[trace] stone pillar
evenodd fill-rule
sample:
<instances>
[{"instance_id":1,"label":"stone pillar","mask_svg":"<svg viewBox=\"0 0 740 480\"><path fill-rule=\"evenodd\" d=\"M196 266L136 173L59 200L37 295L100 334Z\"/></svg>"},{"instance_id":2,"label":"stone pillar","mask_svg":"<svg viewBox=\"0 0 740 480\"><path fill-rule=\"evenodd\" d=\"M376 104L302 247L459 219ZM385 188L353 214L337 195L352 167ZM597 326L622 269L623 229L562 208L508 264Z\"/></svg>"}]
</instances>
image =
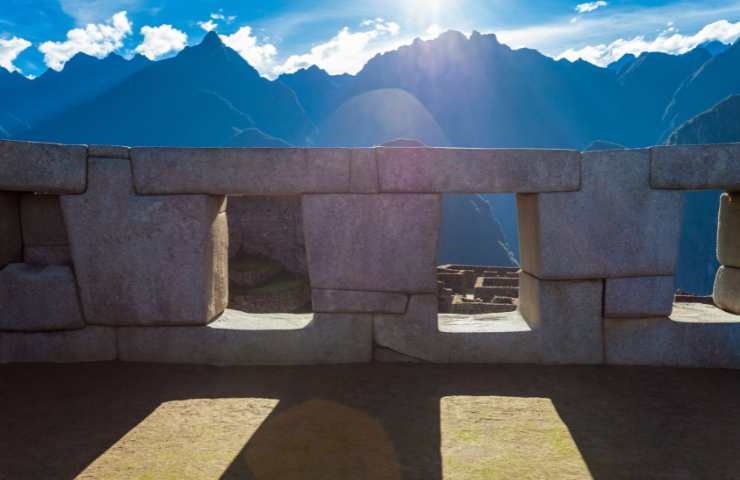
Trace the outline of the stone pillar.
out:
<instances>
[{"instance_id":1,"label":"stone pillar","mask_svg":"<svg viewBox=\"0 0 740 480\"><path fill-rule=\"evenodd\" d=\"M713 296L715 304L722 309L732 313L740 314L740 192L724 193L721 197L720 201L717 240L717 256L721 265L715 280Z\"/></svg>"}]
</instances>

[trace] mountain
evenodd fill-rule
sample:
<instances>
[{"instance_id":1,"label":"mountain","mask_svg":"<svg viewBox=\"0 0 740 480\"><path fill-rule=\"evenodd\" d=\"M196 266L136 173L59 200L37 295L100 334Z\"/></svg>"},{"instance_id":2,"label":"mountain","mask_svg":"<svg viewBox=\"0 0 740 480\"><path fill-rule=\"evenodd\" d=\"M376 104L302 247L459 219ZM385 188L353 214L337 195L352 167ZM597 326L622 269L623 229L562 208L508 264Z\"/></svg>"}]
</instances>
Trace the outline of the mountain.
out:
<instances>
[{"instance_id":1,"label":"mountain","mask_svg":"<svg viewBox=\"0 0 740 480\"><path fill-rule=\"evenodd\" d=\"M294 73L280 76L278 80L292 89L300 100L308 116L315 124L319 123L341 104L344 89L353 77L347 74L333 76L316 66L312 66L306 69L299 70ZM317 96L316 92L323 92Z\"/></svg>"},{"instance_id":2,"label":"mountain","mask_svg":"<svg viewBox=\"0 0 740 480\"><path fill-rule=\"evenodd\" d=\"M619 59L613 62L606 67L607 69L612 71L618 74L631 65L636 59L634 54L629 53L624 55Z\"/></svg>"},{"instance_id":3,"label":"mountain","mask_svg":"<svg viewBox=\"0 0 740 480\"><path fill-rule=\"evenodd\" d=\"M292 90L280 82L272 82L263 78L233 50L225 46L216 34L211 31L200 45L186 48L175 57L153 63L92 100L78 104L59 115L38 125L26 134L22 138L76 143L102 143L140 145L183 146L216 146L233 144L245 130L256 129L265 135L259 142L273 136L292 144L303 145L313 126Z\"/></svg>"},{"instance_id":4,"label":"mountain","mask_svg":"<svg viewBox=\"0 0 740 480\"><path fill-rule=\"evenodd\" d=\"M708 41L701 44L700 47L706 50L713 56L719 55L728 49L731 46L716 40L713 41Z\"/></svg>"},{"instance_id":5,"label":"mountain","mask_svg":"<svg viewBox=\"0 0 740 480\"><path fill-rule=\"evenodd\" d=\"M16 72L10 72L0 67L0 92L21 87L24 84L31 81L22 75Z\"/></svg>"}]
</instances>

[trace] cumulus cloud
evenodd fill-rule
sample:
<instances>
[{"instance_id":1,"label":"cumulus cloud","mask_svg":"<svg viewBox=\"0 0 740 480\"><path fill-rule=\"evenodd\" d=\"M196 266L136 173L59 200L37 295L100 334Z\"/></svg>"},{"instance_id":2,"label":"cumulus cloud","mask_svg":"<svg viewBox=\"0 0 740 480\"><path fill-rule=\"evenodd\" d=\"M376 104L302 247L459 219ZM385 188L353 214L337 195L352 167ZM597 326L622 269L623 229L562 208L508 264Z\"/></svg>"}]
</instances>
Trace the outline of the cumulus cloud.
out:
<instances>
[{"instance_id":1,"label":"cumulus cloud","mask_svg":"<svg viewBox=\"0 0 740 480\"><path fill-rule=\"evenodd\" d=\"M62 69L65 63L75 55L81 52L101 59L122 46L124 38L132 33L132 23L128 20L126 11L120 11L112 16L108 23L88 24L84 27L72 29L67 32L67 40L60 42L48 41L41 44L38 49L44 56L44 61L48 67L58 71Z\"/></svg>"},{"instance_id":2,"label":"cumulus cloud","mask_svg":"<svg viewBox=\"0 0 740 480\"><path fill-rule=\"evenodd\" d=\"M252 34L252 29L248 26L243 26L232 35L219 35L225 45L233 49L238 53L252 66L265 76L271 76L271 72L274 64L274 60L277 54L277 48L272 44L264 42L260 42L258 38Z\"/></svg>"},{"instance_id":3,"label":"cumulus cloud","mask_svg":"<svg viewBox=\"0 0 740 480\"><path fill-rule=\"evenodd\" d=\"M733 23L726 20L721 20L704 26L699 32L692 35L681 34L672 23L655 38L649 39L642 35L628 39L620 38L609 44L590 45L577 49L569 49L561 53L557 58L563 58L573 61L581 59L600 66L605 66L619 59L626 54L631 54L638 56L644 52L660 52L674 54L683 54L706 42L716 40L725 43L732 43L740 37L740 22Z\"/></svg>"},{"instance_id":4,"label":"cumulus cloud","mask_svg":"<svg viewBox=\"0 0 740 480\"><path fill-rule=\"evenodd\" d=\"M578 4L575 8L576 12L582 14L592 12L600 8L608 6L608 2L601 0L596 1Z\"/></svg>"},{"instance_id":5,"label":"cumulus cloud","mask_svg":"<svg viewBox=\"0 0 740 480\"><path fill-rule=\"evenodd\" d=\"M214 20L210 19L205 22L201 21L197 22L198 26L200 26L204 31L209 32L216 30L218 28L218 24L212 21Z\"/></svg>"},{"instance_id":6,"label":"cumulus cloud","mask_svg":"<svg viewBox=\"0 0 740 480\"><path fill-rule=\"evenodd\" d=\"M339 74L346 73L355 74L360 71L367 61L377 54L399 46L398 36L401 28L397 23L385 21L382 17L362 22L360 31L351 31L347 26L340 30L334 37L323 43L316 45L304 54L290 56L285 62L274 69L274 74L291 73L312 65L316 65L331 74Z\"/></svg>"},{"instance_id":7,"label":"cumulus cloud","mask_svg":"<svg viewBox=\"0 0 740 480\"><path fill-rule=\"evenodd\" d=\"M20 70L14 65L14 62L18 56L18 55L31 46L31 42L19 37L13 37L9 39L0 39L0 67L5 69L10 72L16 72Z\"/></svg>"},{"instance_id":8,"label":"cumulus cloud","mask_svg":"<svg viewBox=\"0 0 740 480\"><path fill-rule=\"evenodd\" d=\"M155 27L149 26L142 27L140 32L144 37L142 43L136 47L135 51L143 55L151 60L156 60L168 54L178 52L185 48L187 41L187 35L183 32L167 24L163 24Z\"/></svg>"}]
</instances>

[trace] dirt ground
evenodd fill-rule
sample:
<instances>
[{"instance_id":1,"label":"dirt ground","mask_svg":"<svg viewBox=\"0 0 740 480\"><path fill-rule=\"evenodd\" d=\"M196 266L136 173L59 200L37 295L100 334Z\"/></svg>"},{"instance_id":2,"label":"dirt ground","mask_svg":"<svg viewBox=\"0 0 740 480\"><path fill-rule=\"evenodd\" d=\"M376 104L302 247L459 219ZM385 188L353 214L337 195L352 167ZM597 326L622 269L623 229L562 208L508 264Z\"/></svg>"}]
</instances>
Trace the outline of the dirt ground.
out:
<instances>
[{"instance_id":1,"label":"dirt ground","mask_svg":"<svg viewBox=\"0 0 740 480\"><path fill-rule=\"evenodd\" d=\"M225 368L111 363L104 364L0 366L0 479L275 479L582 479L698 479L740 478L740 371L594 367L378 365L284 368Z\"/></svg>"}]
</instances>

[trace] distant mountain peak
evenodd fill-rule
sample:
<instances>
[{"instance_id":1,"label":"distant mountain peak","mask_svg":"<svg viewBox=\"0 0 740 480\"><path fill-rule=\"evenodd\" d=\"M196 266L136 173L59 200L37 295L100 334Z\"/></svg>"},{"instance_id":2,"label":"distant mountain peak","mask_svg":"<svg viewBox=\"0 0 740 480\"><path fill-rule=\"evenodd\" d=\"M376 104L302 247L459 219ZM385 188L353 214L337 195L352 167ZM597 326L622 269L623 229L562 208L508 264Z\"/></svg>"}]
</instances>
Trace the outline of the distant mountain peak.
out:
<instances>
[{"instance_id":1,"label":"distant mountain peak","mask_svg":"<svg viewBox=\"0 0 740 480\"><path fill-rule=\"evenodd\" d=\"M207 49L211 49L220 48L225 46L222 41L218 34L214 31L211 31L206 34L201 42L198 46L200 48Z\"/></svg>"}]
</instances>

